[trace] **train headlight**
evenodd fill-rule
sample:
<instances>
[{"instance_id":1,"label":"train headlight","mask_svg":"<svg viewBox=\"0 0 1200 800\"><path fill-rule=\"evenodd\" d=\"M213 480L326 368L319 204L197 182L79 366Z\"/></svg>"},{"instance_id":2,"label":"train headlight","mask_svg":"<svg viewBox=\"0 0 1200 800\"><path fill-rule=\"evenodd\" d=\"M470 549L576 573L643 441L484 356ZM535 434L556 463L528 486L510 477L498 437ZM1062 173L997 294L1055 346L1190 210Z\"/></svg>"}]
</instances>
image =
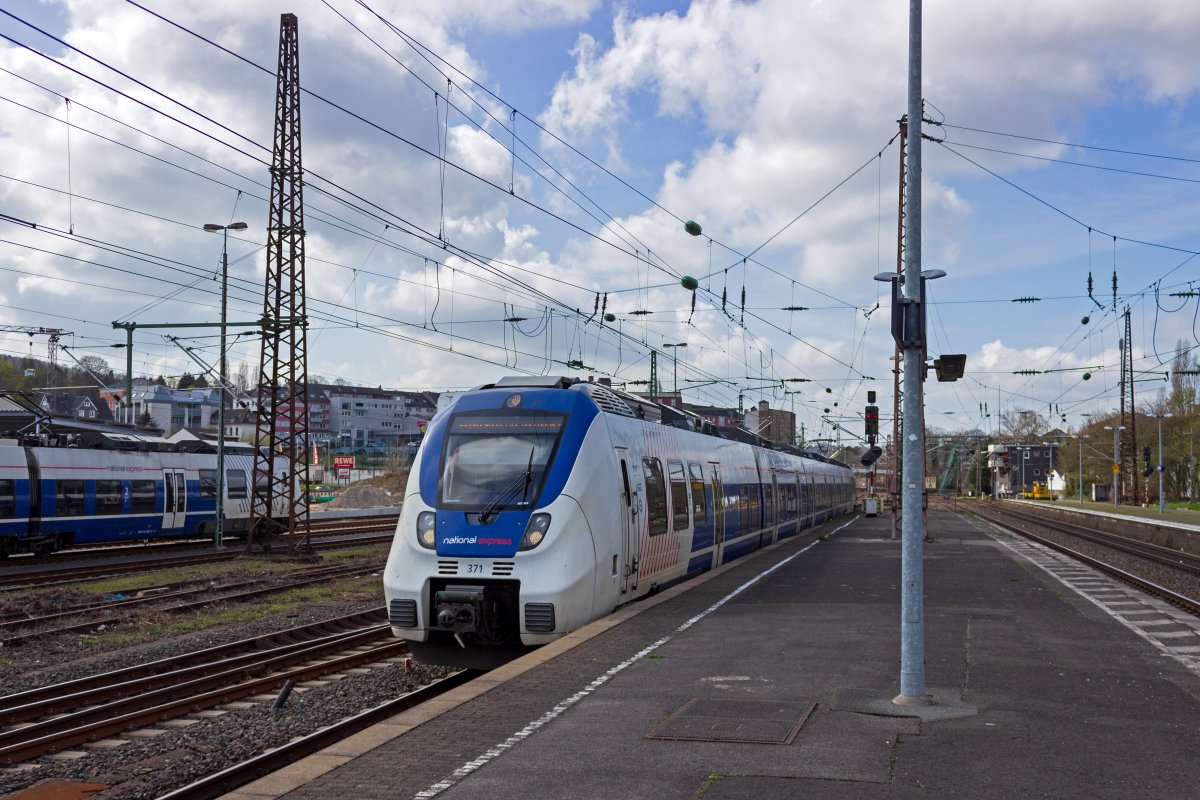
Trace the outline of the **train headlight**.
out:
<instances>
[{"instance_id":1,"label":"train headlight","mask_svg":"<svg viewBox=\"0 0 1200 800\"><path fill-rule=\"evenodd\" d=\"M435 528L436 516L434 511L424 511L418 514L416 525L417 542L423 547L429 549L434 549L436 545L436 535Z\"/></svg>"},{"instance_id":2,"label":"train headlight","mask_svg":"<svg viewBox=\"0 0 1200 800\"><path fill-rule=\"evenodd\" d=\"M546 513L537 513L532 515L526 529L519 546L519 550L529 550L538 546L546 536L551 519L550 515Z\"/></svg>"}]
</instances>

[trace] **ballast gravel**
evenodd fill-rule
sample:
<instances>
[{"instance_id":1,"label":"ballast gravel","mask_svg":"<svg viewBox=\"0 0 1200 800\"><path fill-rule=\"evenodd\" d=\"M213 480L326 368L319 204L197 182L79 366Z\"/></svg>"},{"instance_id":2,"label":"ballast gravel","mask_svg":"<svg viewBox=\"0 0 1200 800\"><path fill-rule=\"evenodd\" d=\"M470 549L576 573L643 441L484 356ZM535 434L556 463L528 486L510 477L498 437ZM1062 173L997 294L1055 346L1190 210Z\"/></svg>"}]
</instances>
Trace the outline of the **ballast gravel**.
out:
<instances>
[{"instance_id":1,"label":"ballast gravel","mask_svg":"<svg viewBox=\"0 0 1200 800\"><path fill-rule=\"evenodd\" d=\"M126 800L153 798L288 741L378 705L446 676L451 670L414 664L407 673L403 664L379 664L366 673L346 673L341 679L292 693L280 710L272 710L270 702L233 710L216 717L197 718L187 727L157 726L165 732L149 739L132 739L117 748L82 748L86 755L76 759L41 758L32 767L0 770L0 798L50 779L111 784L111 788L91 796L95 800ZM324 604L249 622L225 626L108 652L80 653L75 636L0 650L0 685L5 694L163 658L377 607L378 603Z\"/></svg>"}]
</instances>

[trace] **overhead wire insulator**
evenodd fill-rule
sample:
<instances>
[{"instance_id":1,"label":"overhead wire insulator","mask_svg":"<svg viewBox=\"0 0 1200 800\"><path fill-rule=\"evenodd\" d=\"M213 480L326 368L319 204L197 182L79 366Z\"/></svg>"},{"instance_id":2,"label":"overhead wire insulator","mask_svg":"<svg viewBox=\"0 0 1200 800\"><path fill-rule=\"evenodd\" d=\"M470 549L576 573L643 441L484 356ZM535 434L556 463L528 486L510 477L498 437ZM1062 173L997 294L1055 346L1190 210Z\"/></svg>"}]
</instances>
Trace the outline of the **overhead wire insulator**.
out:
<instances>
[{"instance_id":1,"label":"overhead wire insulator","mask_svg":"<svg viewBox=\"0 0 1200 800\"><path fill-rule=\"evenodd\" d=\"M1031 303L1040 301L1043 298L1028 296L1015 298L1010 302L1019 303Z\"/></svg>"}]
</instances>

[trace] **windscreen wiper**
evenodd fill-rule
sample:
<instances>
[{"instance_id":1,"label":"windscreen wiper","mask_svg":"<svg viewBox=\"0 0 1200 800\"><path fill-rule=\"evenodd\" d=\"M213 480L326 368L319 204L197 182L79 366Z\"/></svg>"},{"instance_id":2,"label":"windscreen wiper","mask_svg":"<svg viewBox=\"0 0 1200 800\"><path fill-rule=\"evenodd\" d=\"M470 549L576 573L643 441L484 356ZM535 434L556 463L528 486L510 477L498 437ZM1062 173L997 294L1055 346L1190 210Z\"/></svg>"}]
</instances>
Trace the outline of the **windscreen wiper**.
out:
<instances>
[{"instance_id":1,"label":"windscreen wiper","mask_svg":"<svg viewBox=\"0 0 1200 800\"><path fill-rule=\"evenodd\" d=\"M511 483L499 492L496 496L479 514L478 520L482 524L487 524L499 506L506 502L509 497L518 487L522 487L522 500L527 499L528 491L532 481L532 465L534 454L534 448L531 448L528 466L526 470L515 478Z\"/></svg>"}]
</instances>

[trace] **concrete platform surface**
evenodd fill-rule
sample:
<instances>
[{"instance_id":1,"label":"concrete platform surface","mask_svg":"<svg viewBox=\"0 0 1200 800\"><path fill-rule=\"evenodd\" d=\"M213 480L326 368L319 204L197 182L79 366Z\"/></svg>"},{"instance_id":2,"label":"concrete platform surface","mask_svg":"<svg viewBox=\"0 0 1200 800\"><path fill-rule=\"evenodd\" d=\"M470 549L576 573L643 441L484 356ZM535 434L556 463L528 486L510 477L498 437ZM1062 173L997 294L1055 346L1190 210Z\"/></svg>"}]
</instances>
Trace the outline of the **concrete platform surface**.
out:
<instances>
[{"instance_id":1,"label":"concrete platform surface","mask_svg":"<svg viewBox=\"0 0 1200 800\"><path fill-rule=\"evenodd\" d=\"M226 798L488 798L494 800L621 798L724 800L728 798L1171 798L1200 797L1200 622L1091 571L950 511L931 509L924 562L926 683L931 704L905 707L891 702L899 689L899 542L890 539L888 517L838 520L626 609L559 645L542 649L469 685L451 702L396 718L371 733L300 762Z\"/></svg>"}]
</instances>

